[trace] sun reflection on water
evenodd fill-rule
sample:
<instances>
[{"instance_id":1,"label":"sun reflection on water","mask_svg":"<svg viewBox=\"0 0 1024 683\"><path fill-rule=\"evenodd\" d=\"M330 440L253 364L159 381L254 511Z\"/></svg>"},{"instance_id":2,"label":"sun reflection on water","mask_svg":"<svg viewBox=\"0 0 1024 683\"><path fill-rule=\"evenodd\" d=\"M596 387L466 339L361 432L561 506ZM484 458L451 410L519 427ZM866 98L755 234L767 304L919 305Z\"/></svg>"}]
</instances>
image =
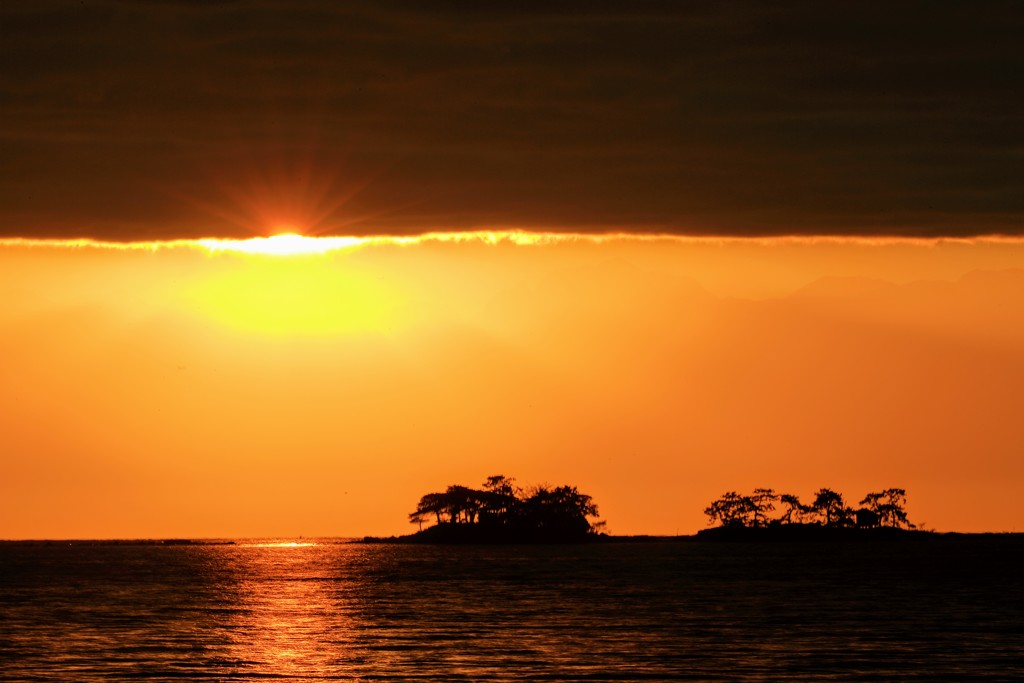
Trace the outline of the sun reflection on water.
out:
<instances>
[{"instance_id":1,"label":"sun reflection on water","mask_svg":"<svg viewBox=\"0 0 1024 683\"><path fill-rule=\"evenodd\" d=\"M337 610L329 590L331 583L331 563L325 560L335 557L329 548L313 540L297 539L264 539L237 545L234 553L235 569L240 579L238 587L243 607L237 611L230 629L232 636L229 656L250 676L297 677L303 679L319 679L334 667L337 656L325 642L329 634L346 631L344 615Z\"/></svg>"},{"instance_id":2,"label":"sun reflection on water","mask_svg":"<svg viewBox=\"0 0 1024 683\"><path fill-rule=\"evenodd\" d=\"M319 545L318 543L310 541L282 541L274 540L272 541L259 541L240 544L241 547L270 548L286 548L309 547Z\"/></svg>"},{"instance_id":3,"label":"sun reflection on water","mask_svg":"<svg viewBox=\"0 0 1024 683\"><path fill-rule=\"evenodd\" d=\"M572 680L838 680L857 670L870 680L904 680L910 671L920 680L1024 680L1020 658L1019 569L1023 556L1019 538L950 539L824 553L814 547L731 547L694 543L590 544L579 546L443 547L355 544L303 539L254 539L252 544L0 544L1 652L0 679L100 681L133 679L242 681L255 679L475 681ZM888 562L885 574L876 573L880 551Z\"/></svg>"}]
</instances>

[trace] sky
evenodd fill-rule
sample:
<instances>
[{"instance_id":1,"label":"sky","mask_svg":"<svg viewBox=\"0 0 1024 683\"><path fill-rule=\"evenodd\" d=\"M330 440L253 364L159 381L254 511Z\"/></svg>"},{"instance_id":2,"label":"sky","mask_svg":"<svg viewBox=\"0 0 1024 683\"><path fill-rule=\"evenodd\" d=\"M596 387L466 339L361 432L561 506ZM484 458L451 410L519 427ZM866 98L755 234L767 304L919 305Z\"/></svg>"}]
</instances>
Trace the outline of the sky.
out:
<instances>
[{"instance_id":1,"label":"sky","mask_svg":"<svg viewBox=\"0 0 1024 683\"><path fill-rule=\"evenodd\" d=\"M611 533L691 534L707 525L701 510L724 491L771 487L809 501L821 486L839 490L854 506L868 491L905 487L911 521L942 531L1019 531L1024 514L1020 387L1024 385L1024 240L923 241L844 239L646 239L487 235L340 243L321 253L274 253L267 243L98 244L7 241L0 250L0 427L5 474L0 480L0 538L336 536L408 533L407 517L421 495L457 484L477 486L494 473L515 477L522 484L575 485L595 498Z\"/></svg>"},{"instance_id":2,"label":"sky","mask_svg":"<svg viewBox=\"0 0 1024 683\"><path fill-rule=\"evenodd\" d=\"M859 234L944 235L1019 233L1024 209L1024 125L1020 95L1024 14L1014 2L780 2L520 2L514 3L287 0L151 2L39 0L0 7L0 235L126 239L264 235L268 224L292 223L319 234L413 234L425 231L505 228L578 232L629 231L687 234Z\"/></svg>"},{"instance_id":3,"label":"sky","mask_svg":"<svg viewBox=\"0 0 1024 683\"><path fill-rule=\"evenodd\" d=\"M910 520L943 531L1020 531L1024 520L1020 387L1024 385L1024 127L1019 94L1024 14L1014 3L672 3L543 3L246 1L137 3L44 1L0 6L0 377L0 538L352 536L408 533L407 515L422 494L504 473L524 484L573 484L594 497L612 534L688 534L705 527L704 506L725 491L767 486L810 500L821 486L840 490L853 505L869 491L906 487Z\"/></svg>"}]
</instances>

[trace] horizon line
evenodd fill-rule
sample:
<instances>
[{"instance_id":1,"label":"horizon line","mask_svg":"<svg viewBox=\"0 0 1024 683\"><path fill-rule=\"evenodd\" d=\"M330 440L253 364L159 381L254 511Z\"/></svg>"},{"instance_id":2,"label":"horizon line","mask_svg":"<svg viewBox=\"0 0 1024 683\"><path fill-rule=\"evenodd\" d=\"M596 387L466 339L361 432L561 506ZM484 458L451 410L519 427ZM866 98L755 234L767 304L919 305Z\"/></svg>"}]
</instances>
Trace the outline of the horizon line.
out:
<instances>
[{"instance_id":1,"label":"horizon line","mask_svg":"<svg viewBox=\"0 0 1024 683\"><path fill-rule=\"evenodd\" d=\"M367 538L389 538L385 536L362 535L308 535L286 536L277 535L263 536L184 536L149 537L130 536L116 537L76 537L54 538L31 537L21 538L0 538L0 544L9 543L127 543L136 542L157 543L168 542L213 543L227 541L259 542L280 541L282 545L290 545L297 541L302 541L314 546L317 540L347 541L360 540ZM919 532L938 535L1024 535L1024 531L1012 530L964 531L929 529L913 529ZM666 534L644 533L606 534L610 538L661 538L668 539L694 537L701 531L711 529L724 528L708 526L689 533Z\"/></svg>"}]
</instances>

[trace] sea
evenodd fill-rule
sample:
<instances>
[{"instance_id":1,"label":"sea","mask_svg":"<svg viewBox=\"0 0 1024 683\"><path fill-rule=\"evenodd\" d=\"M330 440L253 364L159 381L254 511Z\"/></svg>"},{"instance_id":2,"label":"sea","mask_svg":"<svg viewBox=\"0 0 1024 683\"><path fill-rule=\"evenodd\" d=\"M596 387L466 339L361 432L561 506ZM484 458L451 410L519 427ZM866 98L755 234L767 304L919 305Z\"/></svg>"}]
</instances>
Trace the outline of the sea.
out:
<instances>
[{"instance_id":1,"label":"sea","mask_svg":"<svg viewBox=\"0 0 1024 683\"><path fill-rule=\"evenodd\" d=\"M584 681L1024 681L1024 538L1017 535L938 535L924 540L856 542L703 542L676 540L569 545L437 546L351 543L336 539L261 539L218 543L0 542L0 680L9 681L209 680Z\"/></svg>"}]
</instances>

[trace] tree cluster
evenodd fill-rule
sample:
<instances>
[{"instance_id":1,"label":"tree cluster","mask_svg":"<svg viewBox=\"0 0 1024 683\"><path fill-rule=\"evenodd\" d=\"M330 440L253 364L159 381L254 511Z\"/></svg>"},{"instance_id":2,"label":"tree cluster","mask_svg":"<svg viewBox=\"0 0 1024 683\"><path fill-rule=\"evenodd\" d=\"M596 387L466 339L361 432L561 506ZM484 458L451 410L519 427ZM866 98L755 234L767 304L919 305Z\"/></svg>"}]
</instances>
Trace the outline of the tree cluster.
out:
<instances>
[{"instance_id":1,"label":"tree cluster","mask_svg":"<svg viewBox=\"0 0 1024 683\"><path fill-rule=\"evenodd\" d=\"M527 492L515 485L514 479L499 474L488 478L480 490L458 485L449 486L446 491L431 493L422 496L416 508L409 516L411 523L418 524L423 534L423 524L433 522L438 531L463 537L481 540L571 540L594 534L603 526L602 522L591 523L590 518L598 516L598 509L591 497L570 486L549 487L545 485L532 487Z\"/></svg>"},{"instance_id":2,"label":"tree cluster","mask_svg":"<svg viewBox=\"0 0 1024 683\"><path fill-rule=\"evenodd\" d=\"M855 509L847 505L840 493L826 488L820 488L811 504L803 504L797 496L790 494L780 494L769 488L756 488L751 495L741 495L734 491L728 492L710 504L703 512L709 517L709 523L725 527L759 528L795 524L809 524L835 528L877 528L882 527L912 529L916 526L908 521L905 509L906 491L900 488L891 488L867 494Z\"/></svg>"}]
</instances>

